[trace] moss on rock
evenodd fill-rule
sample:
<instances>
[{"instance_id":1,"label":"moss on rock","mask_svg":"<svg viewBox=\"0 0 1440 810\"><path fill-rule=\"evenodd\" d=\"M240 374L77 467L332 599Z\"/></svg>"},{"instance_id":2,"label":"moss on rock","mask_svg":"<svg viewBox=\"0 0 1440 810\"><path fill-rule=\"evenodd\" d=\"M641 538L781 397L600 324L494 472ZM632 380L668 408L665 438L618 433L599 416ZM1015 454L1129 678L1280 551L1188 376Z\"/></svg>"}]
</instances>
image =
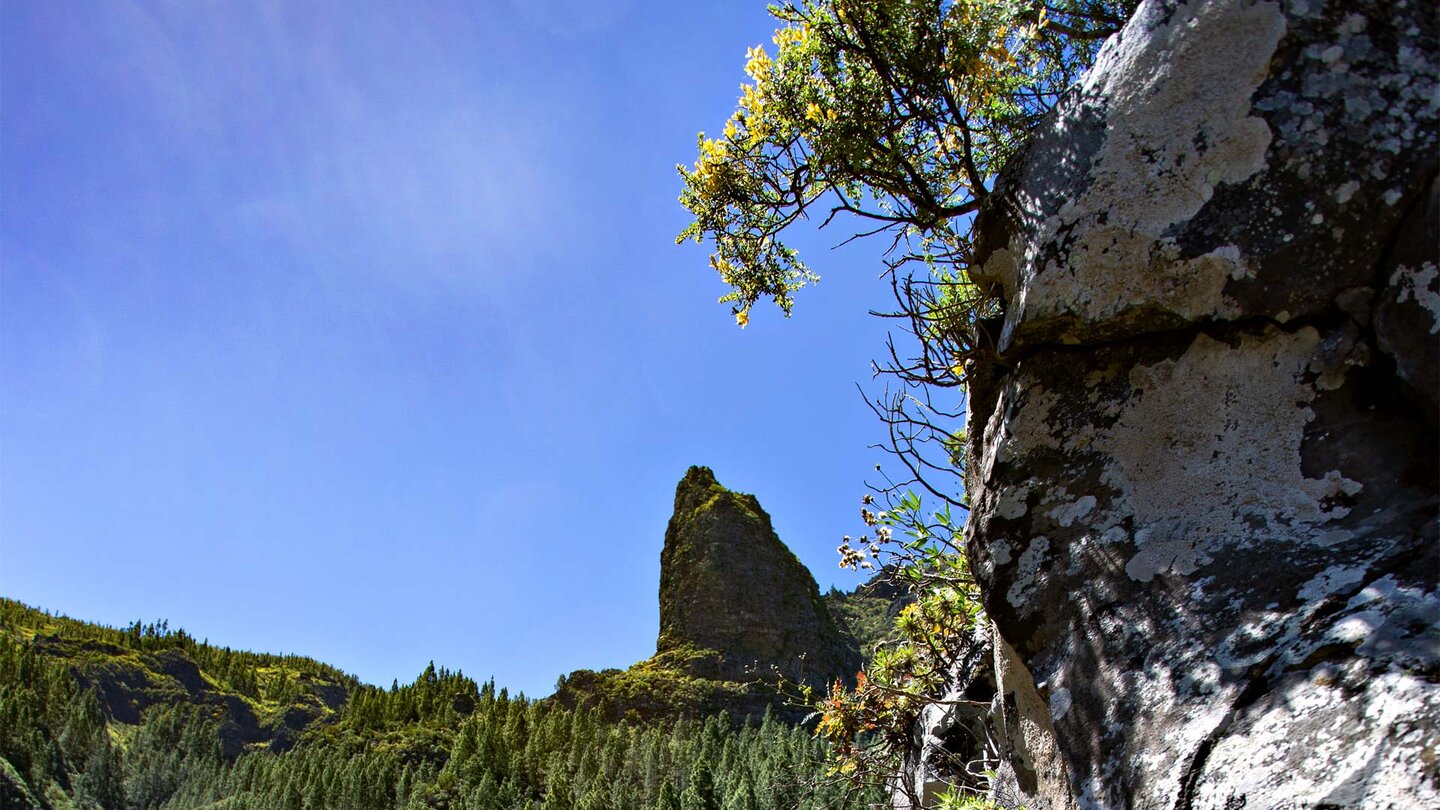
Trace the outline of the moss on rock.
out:
<instances>
[{"instance_id":1,"label":"moss on rock","mask_svg":"<svg viewBox=\"0 0 1440 810\"><path fill-rule=\"evenodd\" d=\"M626 670L578 671L561 681L555 698L566 705L598 705L610 716L637 719L703 715L723 709L739 719L759 716L769 708L798 720L808 709L786 704L805 686L822 689L835 680L853 678L861 663L857 644L832 615L808 569L777 537L768 515L753 495L731 491L718 482L709 467L690 467L678 486L661 556L660 629L655 656Z\"/></svg>"}]
</instances>

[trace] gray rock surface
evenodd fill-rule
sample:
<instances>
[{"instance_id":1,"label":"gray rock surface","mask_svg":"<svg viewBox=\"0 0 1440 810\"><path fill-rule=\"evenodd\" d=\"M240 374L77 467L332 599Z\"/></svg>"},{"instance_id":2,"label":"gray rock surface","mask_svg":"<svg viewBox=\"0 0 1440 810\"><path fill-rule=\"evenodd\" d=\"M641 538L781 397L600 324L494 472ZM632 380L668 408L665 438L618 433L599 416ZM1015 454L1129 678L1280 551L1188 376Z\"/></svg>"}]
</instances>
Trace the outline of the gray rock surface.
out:
<instances>
[{"instance_id":1,"label":"gray rock surface","mask_svg":"<svg viewBox=\"0 0 1440 810\"><path fill-rule=\"evenodd\" d=\"M994 626L997 693L988 723L1000 763L995 794L1031 808L1440 807L1440 544L1437 540L1440 296L1437 250L1437 16L1431 3L1193 0L1146 3L1102 51L1095 68L1008 168L976 225L980 281L994 286L1006 312L994 356L976 359L969 427L970 552Z\"/></svg>"}]
</instances>

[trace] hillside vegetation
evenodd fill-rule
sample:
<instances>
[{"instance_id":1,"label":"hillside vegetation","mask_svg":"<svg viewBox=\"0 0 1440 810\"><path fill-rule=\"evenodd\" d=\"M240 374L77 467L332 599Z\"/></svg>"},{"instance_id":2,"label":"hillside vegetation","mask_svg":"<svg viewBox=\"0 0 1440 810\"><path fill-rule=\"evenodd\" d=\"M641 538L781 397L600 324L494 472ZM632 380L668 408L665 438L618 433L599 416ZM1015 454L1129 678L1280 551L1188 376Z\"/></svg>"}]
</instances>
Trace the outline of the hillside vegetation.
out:
<instances>
[{"instance_id":1,"label":"hillside vegetation","mask_svg":"<svg viewBox=\"0 0 1440 810\"><path fill-rule=\"evenodd\" d=\"M879 795L853 795L824 779L825 747L807 731L767 717L746 725L733 724L725 714L644 724L609 721L596 710L572 710L554 701L532 700L432 665L411 684L376 689L313 659L236 651L203 643L162 623L116 629L51 615L10 600L0 600L0 809L14 808L253 808L257 810L435 808L462 810L628 810L632 808L747 810L853 807L879 801Z\"/></svg>"}]
</instances>

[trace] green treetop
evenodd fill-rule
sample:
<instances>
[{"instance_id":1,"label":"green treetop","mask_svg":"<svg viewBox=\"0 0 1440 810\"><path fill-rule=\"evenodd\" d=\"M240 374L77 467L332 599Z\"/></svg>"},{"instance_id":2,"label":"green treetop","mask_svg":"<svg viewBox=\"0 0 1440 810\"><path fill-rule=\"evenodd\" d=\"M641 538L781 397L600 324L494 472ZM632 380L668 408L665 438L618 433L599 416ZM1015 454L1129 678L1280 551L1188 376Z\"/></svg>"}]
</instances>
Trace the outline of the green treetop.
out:
<instances>
[{"instance_id":1,"label":"green treetop","mask_svg":"<svg viewBox=\"0 0 1440 810\"><path fill-rule=\"evenodd\" d=\"M678 167L685 183L679 200L696 218L679 237L713 241L712 266L732 289L726 298L742 326L754 302L767 296L789 314L792 292L817 277L779 237L818 204L827 224L839 212L859 217L862 235L888 233L901 250L895 263L920 258L957 283L969 253L968 216L978 209L996 173L1058 97L1092 60L1101 39L1117 30L1134 3L1129 0L1057 0L1045 4L1012 0L806 0L769 7L781 26L774 34L774 56L762 44L749 50L739 106L716 137L699 136L699 157L692 168ZM978 292L951 289L973 308Z\"/></svg>"}]
</instances>

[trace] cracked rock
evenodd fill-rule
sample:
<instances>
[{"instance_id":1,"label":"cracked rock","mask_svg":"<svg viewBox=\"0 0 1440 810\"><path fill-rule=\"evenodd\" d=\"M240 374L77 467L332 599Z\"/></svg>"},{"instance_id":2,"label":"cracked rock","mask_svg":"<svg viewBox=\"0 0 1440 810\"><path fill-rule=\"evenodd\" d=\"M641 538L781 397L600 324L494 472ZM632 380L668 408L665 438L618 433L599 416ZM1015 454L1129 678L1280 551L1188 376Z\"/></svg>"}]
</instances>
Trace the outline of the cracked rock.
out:
<instances>
[{"instance_id":1,"label":"cracked rock","mask_svg":"<svg viewBox=\"0 0 1440 810\"><path fill-rule=\"evenodd\" d=\"M1004 317L995 353L975 360L968 430L969 550L995 632L997 690L987 722L998 765L991 796L1031 808L1440 807L1440 536L1440 438L1437 415L1440 291L1436 195L1440 22L1427 2L1146 1L1002 176L976 224L978 277L1003 299Z\"/></svg>"}]
</instances>

